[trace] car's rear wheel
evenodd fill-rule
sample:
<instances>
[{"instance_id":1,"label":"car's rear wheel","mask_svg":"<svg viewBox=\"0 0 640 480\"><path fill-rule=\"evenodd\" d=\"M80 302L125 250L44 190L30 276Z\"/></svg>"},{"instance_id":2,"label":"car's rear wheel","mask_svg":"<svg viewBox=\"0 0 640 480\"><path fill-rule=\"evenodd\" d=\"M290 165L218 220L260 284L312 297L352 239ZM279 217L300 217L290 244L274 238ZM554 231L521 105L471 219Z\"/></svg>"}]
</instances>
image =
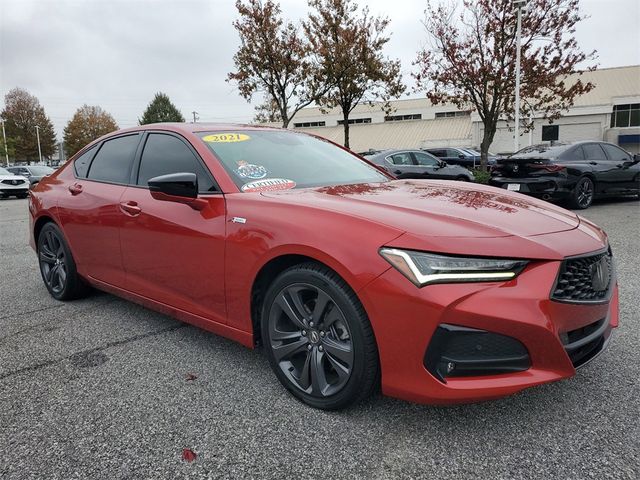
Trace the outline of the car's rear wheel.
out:
<instances>
[{"instance_id":1,"label":"car's rear wheel","mask_svg":"<svg viewBox=\"0 0 640 480\"><path fill-rule=\"evenodd\" d=\"M339 276L324 266L311 263L294 266L280 274L267 291L262 311L261 333L269 361L280 382L296 397L313 407L330 410L344 408L369 396L378 385L379 369L377 349L371 326L362 306L353 292Z\"/></svg>"},{"instance_id":2,"label":"car's rear wheel","mask_svg":"<svg viewBox=\"0 0 640 480\"><path fill-rule=\"evenodd\" d=\"M595 186L593 180L588 177L581 177L578 181L572 192L571 201L571 207L577 209L586 209L592 204L595 193Z\"/></svg>"},{"instance_id":3,"label":"car's rear wheel","mask_svg":"<svg viewBox=\"0 0 640 480\"><path fill-rule=\"evenodd\" d=\"M37 249L40 269L43 280L50 294L58 300L69 300L83 296L87 293L88 287L77 272L75 261L61 231L58 226L50 222L43 226L38 237Z\"/></svg>"},{"instance_id":4,"label":"car's rear wheel","mask_svg":"<svg viewBox=\"0 0 640 480\"><path fill-rule=\"evenodd\" d=\"M463 182L469 181L469 178L465 177L467 176L460 176L456 177L456 180L459 181L465 181Z\"/></svg>"}]
</instances>

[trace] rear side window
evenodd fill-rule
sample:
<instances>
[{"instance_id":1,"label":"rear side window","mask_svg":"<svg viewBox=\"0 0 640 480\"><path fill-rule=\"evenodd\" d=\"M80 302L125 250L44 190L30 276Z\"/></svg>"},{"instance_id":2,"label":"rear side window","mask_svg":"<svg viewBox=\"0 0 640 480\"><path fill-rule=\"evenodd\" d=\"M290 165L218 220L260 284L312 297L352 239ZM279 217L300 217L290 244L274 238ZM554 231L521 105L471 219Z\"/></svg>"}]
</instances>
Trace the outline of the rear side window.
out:
<instances>
[{"instance_id":1,"label":"rear side window","mask_svg":"<svg viewBox=\"0 0 640 480\"><path fill-rule=\"evenodd\" d=\"M403 153L400 153L392 155L388 157L387 158L391 160L393 164L398 165L413 165L413 163L411 159L411 154L407 152Z\"/></svg>"},{"instance_id":2,"label":"rear side window","mask_svg":"<svg viewBox=\"0 0 640 480\"><path fill-rule=\"evenodd\" d=\"M631 160L630 156L623 150L613 145L605 144L601 144L607 154L610 160L619 162L623 162Z\"/></svg>"},{"instance_id":3,"label":"rear side window","mask_svg":"<svg viewBox=\"0 0 640 480\"><path fill-rule=\"evenodd\" d=\"M561 156L561 159L566 160L585 160L585 155L582 147L580 146L576 148Z\"/></svg>"},{"instance_id":4,"label":"rear side window","mask_svg":"<svg viewBox=\"0 0 640 480\"><path fill-rule=\"evenodd\" d=\"M95 146L85 152L77 158L74 162L74 169L77 177L82 178L86 178L90 163L96 150Z\"/></svg>"},{"instance_id":5,"label":"rear side window","mask_svg":"<svg viewBox=\"0 0 640 480\"><path fill-rule=\"evenodd\" d=\"M176 173L196 173L198 180L199 192L209 192L215 190L212 180L198 159L184 142L178 138L171 135L152 133L147 138L141 160L137 184L143 186L148 186L148 180L157 176Z\"/></svg>"},{"instance_id":6,"label":"rear side window","mask_svg":"<svg viewBox=\"0 0 640 480\"><path fill-rule=\"evenodd\" d=\"M597 144L586 144L582 146L586 160L602 160L606 159L604 152L601 147Z\"/></svg>"},{"instance_id":7,"label":"rear side window","mask_svg":"<svg viewBox=\"0 0 640 480\"><path fill-rule=\"evenodd\" d=\"M429 149L428 152L437 157L446 157L446 150L433 149Z\"/></svg>"},{"instance_id":8,"label":"rear side window","mask_svg":"<svg viewBox=\"0 0 640 480\"><path fill-rule=\"evenodd\" d=\"M89 168L88 179L113 183L125 184L129 182L131 167L140 138L139 134L134 134L105 141L96 155Z\"/></svg>"}]
</instances>

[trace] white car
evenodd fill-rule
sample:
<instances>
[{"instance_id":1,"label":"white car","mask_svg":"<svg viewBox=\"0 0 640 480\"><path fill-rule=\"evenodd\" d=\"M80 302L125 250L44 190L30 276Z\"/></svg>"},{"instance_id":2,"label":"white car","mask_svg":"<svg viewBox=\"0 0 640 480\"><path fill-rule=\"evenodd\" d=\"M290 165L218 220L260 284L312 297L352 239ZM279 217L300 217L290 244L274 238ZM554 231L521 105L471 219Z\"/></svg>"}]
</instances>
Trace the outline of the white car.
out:
<instances>
[{"instance_id":1,"label":"white car","mask_svg":"<svg viewBox=\"0 0 640 480\"><path fill-rule=\"evenodd\" d=\"M5 169L0 167L0 198L6 198L12 196L20 198L26 198L28 194L30 183L26 177L13 174Z\"/></svg>"}]
</instances>

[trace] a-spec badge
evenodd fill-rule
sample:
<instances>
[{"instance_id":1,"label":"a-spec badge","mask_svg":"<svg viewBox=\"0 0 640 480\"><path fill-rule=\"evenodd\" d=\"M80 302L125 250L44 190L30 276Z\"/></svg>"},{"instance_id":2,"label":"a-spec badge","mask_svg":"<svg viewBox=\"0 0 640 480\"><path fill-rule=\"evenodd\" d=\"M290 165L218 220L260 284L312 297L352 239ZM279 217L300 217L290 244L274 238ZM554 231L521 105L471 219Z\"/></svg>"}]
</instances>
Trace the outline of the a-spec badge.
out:
<instances>
[{"instance_id":1,"label":"a-spec badge","mask_svg":"<svg viewBox=\"0 0 640 480\"><path fill-rule=\"evenodd\" d=\"M246 218L240 217L233 217L231 220L231 222L235 223L244 224L247 222Z\"/></svg>"}]
</instances>

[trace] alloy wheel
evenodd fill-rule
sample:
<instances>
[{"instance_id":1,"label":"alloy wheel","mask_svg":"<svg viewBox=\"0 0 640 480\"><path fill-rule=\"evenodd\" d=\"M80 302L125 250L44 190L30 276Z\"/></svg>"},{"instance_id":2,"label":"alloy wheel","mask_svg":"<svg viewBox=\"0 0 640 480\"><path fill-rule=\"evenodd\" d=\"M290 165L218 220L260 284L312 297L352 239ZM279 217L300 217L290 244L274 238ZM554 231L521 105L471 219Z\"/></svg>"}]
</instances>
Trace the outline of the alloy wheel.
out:
<instances>
[{"instance_id":1,"label":"alloy wheel","mask_svg":"<svg viewBox=\"0 0 640 480\"><path fill-rule=\"evenodd\" d=\"M334 300L325 292L314 285L298 283L286 287L278 293L270 308L268 323L269 343L278 367L296 388L312 396L321 398L336 394L346 385L352 373L354 362L353 342L346 318Z\"/></svg>"},{"instance_id":2,"label":"alloy wheel","mask_svg":"<svg viewBox=\"0 0 640 480\"><path fill-rule=\"evenodd\" d=\"M593 199L594 191L594 187L592 182L589 178L585 178L577 185L577 200L579 205L584 208L588 207L591 203Z\"/></svg>"},{"instance_id":3,"label":"alloy wheel","mask_svg":"<svg viewBox=\"0 0 640 480\"><path fill-rule=\"evenodd\" d=\"M53 229L45 232L44 238L40 245L39 252L39 260L43 278L47 285L53 293L58 294L63 291L67 283L68 267L65 252L62 241Z\"/></svg>"}]
</instances>

